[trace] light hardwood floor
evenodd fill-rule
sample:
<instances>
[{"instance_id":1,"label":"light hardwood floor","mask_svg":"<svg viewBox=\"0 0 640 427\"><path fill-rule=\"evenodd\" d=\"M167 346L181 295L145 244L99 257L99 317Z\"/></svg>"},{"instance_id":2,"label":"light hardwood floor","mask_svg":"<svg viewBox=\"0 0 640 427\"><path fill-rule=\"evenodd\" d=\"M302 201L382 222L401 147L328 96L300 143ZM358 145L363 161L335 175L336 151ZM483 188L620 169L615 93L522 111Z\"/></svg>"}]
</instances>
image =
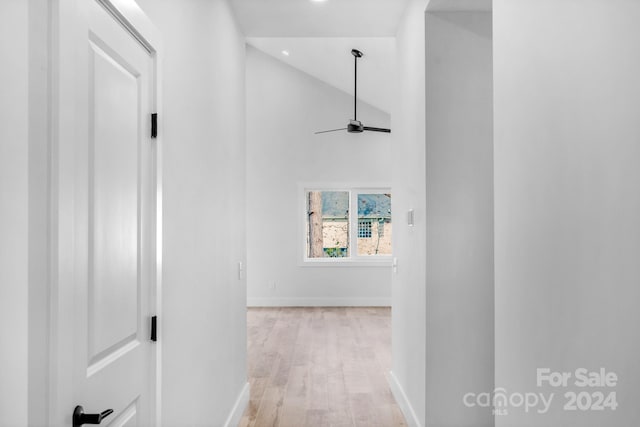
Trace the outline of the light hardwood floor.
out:
<instances>
[{"instance_id":1,"label":"light hardwood floor","mask_svg":"<svg viewBox=\"0 0 640 427\"><path fill-rule=\"evenodd\" d=\"M248 370L251 389L250 403L240 423L240 427L398 427L407 425L390 391L386 377L391 365L391 313L389 308L336 307L308 308L248 308Z\"/></svg>"}]
</instances>

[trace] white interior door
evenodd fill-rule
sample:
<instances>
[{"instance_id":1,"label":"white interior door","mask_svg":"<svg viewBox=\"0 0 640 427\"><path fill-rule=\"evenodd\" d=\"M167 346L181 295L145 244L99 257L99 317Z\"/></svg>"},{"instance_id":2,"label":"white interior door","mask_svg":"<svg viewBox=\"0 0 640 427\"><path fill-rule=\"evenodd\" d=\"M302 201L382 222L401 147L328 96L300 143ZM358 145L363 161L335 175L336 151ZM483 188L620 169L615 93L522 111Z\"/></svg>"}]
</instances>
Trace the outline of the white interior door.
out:
<instances>
[{"instance_id":1,"label":"white interior door","mask_svg":"<svg viewBox=\"0 0 640 427\"><path fill-rule=\"evenodd\" d=\"M66 334L65 327L72 331L72 381L59 377L58 389L68 396L89 415L111 409L115 411L101 422L105 426L149 426L155 422L156 346L150 339L150 318L155 308L155 223L153 141L150 134L150 118L155 95L155 57L140 40L139 33L126 22L111 3L86 0L77 3L72 15L77 37L66 39L61 36L61 43L73 44L76 50L73 61L61 66L60 73L75 73L74 97L60 97L75 102L73 150L60 150L60 163L74 168L70 181L61 180L61 194L69 194L69 198L61 197L61 215L68 210L73 216L72 236L60 236L60 240L72 239L73 245L60 245L58 257L63 260L70 255L73 272L73 284L66 294L61 283L60 306L72 307L59 324L58 336ZM69 407L65 416L65 424L69 421L74 407Z\"/></svg>"}]
</instances>

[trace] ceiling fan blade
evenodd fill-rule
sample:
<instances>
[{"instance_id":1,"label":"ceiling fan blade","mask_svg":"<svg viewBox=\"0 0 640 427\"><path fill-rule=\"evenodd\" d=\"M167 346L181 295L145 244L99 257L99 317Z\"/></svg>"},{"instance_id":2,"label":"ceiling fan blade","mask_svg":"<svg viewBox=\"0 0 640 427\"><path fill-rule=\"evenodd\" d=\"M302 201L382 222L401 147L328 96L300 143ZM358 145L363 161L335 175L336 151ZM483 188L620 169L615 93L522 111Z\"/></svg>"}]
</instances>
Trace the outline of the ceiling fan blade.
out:
<instances>
[{"instance_id":1,"label":"ceiling fan blade","mask_svg":"<svg viewBox=\"0 0 640 427\"><path fill-rule=\"evenodd\" d=\"M347 130L347 128L338 128L340 129L336 129L321 131L316 132L313 134L318 134L332 132L344 130Z\"/></svg>"},{"instance_id":2,"label":"ceiling fan blade","mask_svg":"<svg viewBox=\"0 0 640 427\"><path fill-rule=\"evenodd\" d=\"M363 126L363 130L368 131L372 131L389 133L392 131L390 129L384 128L373 127Z\"/></svg>"}]
</instances>

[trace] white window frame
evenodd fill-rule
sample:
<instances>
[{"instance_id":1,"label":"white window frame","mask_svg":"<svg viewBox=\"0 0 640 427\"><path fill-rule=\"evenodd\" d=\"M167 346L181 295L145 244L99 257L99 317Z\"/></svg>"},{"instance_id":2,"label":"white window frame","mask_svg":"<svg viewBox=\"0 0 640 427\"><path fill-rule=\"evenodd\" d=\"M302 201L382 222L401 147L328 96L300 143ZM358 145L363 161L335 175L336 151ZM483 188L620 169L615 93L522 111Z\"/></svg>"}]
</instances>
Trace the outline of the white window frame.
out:
<instances>
[{"instance_id":1,"label":"white window frame","mask_svg":"<svg viewBox=\"0 0 640 427\"><path fill-rule=\"evenodd\" d=\"M358 217L357 194L392 194L391 186L387 184L377 184L357 185L346 183L301 183L298 185L300 204L299 227L300 254L299 265L306 267L340 267L357 266L390 267L394 255L357 255ZM349 257L339 258L311 258L307 256L307 230L308 224L307 197L308 191L326 191L349 192ZM392 213L392 225L393 223L393 211Z\"/></svg>"}]
</instances>

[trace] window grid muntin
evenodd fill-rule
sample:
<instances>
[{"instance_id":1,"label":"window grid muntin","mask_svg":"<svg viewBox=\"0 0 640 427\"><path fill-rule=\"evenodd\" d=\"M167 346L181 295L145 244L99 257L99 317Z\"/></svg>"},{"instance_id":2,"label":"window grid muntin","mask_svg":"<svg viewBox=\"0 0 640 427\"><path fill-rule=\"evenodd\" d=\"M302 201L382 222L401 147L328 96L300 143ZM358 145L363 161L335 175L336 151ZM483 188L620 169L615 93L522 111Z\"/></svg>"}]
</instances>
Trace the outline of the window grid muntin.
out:
<instances>
[{"instance_id":1,"label":"window grid muntin","mask_svg":"<svg viewBox=\"0 0 640 427\"><path fill-rule=\"evenodd\" d=\"M372 221L369 219L359 219L358 222L358 238L371 238L372 236Z\"/></svg>"}]
</instances>

